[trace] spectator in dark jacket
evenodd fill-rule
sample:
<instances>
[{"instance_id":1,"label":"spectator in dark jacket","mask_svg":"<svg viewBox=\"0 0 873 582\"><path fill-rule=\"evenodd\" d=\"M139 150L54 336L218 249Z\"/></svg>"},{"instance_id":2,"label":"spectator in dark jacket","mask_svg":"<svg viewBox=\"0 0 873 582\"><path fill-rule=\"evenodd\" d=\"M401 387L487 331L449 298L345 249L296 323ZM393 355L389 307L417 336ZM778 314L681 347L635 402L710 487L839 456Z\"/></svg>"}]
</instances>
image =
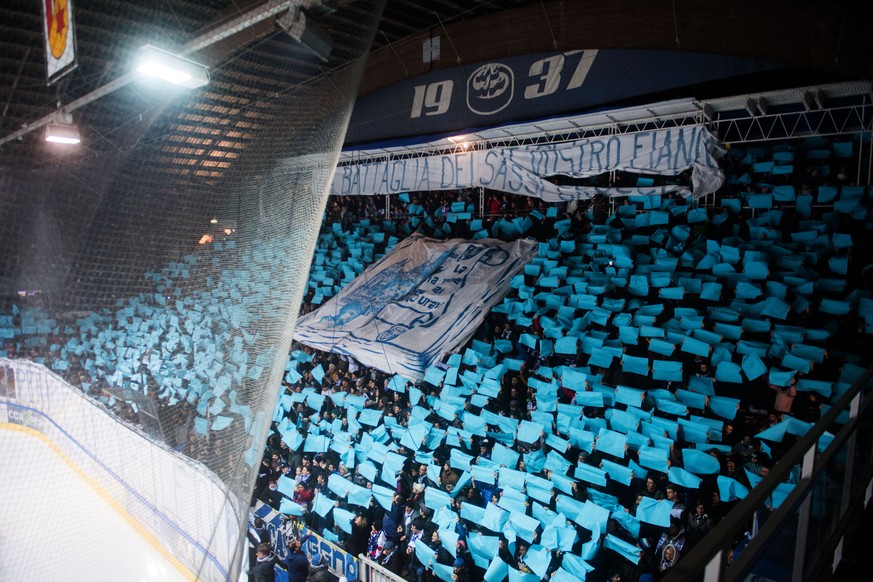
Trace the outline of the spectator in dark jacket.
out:
<instances>
[{"instance_id":1,"label":"spectator in dark jacket","mask_svg":"<svg viewBox=\"0 0 873 582\"><path fill-rule=\"evenodd\" d=\"M258 499L272 508L278 511L283 497L282 493L278 491L278 485L276 480L272 478L269 481L268 486L262 490L258 497Z\"/></svg>"},{"instance_id":2,"label":"spectator in dark jacket","mask_svg":"<svg viewBox=\"0 0 873 582\"><path fill-rule=\"evenodd\" d=\"M322 554L316 553L310 564L308 582L331 582L337 578L329 570L327 562Z\"/></svg>"},{"instance_id":3,"label":"spectator in dark jacket","mask_svg":"<svg viewBox=\"0 0 873 582\"><path fill-rule=\"evenodd\" d=\"M370 531L367 518L362 515L358 515L351 523L352 532L346 540L342 548L356 558L359 554L367 553L367 547Z\"/></svg>"},{"instance_id":4,"label":"spectator in dark jacket","mask_svg":"<svg viewBox=\"0 0 873 582\"><path fill-rule=\"evenodd\" d=\"M454 560L453 565L453 573L452 578L453 582L472 582L472 574L470 569L465 560L459 557Z\"/></svg>"},{"instance_id":5,"label":"spectator in dark jacket","mask_svg":"<svg viewBox=\"0 0 873 582\"><path fill-rule=\"evenodd\" d=\"M398 545L403 534L403 523L404 519L403 514L404 505L399 494L395 494L392 503L391 509L384 514L383 519L383 531L387 539L392 541L396 545Z\"/></svg>"},{"instance_id":6,"label":"spectator in dark jacket","mask_svg":"<svg viewBox=\"0 0 873 582\"><path fill-rule=\"evenodd\" d=\"M431 535L431 539L429 545L435 552L435 559L437 563L445 565L453 565L454 559L447 549L443 545L440 539L438 529L434 529Z\"/></svg>"},{"instance_id":7,"label":"spectator in dark jacket","mask_svg":"<svg viewBox=\"0 0 873 582\"><path fill-rule=\"evenodd\" d=\"M263 543L270 543L271 537L265 523L261 517L255 516L250 524L247 533L247 537L251 544L256 548Z\"/></svg>"},{"instance_id":8,"label":"spectator in dark jacket","mask_svg":"<svg viewBox=\"0 0 873 582\"><path fill-rule=\"evenodd\" d=\"M694 510L687 515L685 527L686 529L686 542L690 547L697 543L708 533L713 529L715 522L706 512L706 503L701 499L694 504Z\"/></svg>"},{"instance_id":9,"label":"spectator in dark jacket","mask_svg":"<svg viewBox=\"0 0 873 582\"><path fill-rule=\"evenodd\" d=\"M289 553L285 560L285 567L288 573L288 582L307 582L309 571L309 562L301 547L301 542L293 539L288 542L288 547Z\"/></svg>"},{"instance_id":10,"label":"spectator in dark jacket","mask_svg":"<svg viewBox=\"0 0 873 582\"><path fill-rule=\"evenodd\" d=\"M274 555L271 550L270 545L266 543L262 543L257 547L256 554L256 560L254 566L250 571L250 577L253 582L274 582L275 578L275 568L276 560Z\"/></svg>"},{"instance_id":11,"label":"spectator in dark jacket","mask_svg":"<svg viewBox=\"0 0 873 582\"><path fill-rule=\"evenodd\" d=\"M401 571L401 558L402 554L391 540L386 541L381 554L377 560L378 563L393 573L399 575Z\"/></svg>"}]
</instances>

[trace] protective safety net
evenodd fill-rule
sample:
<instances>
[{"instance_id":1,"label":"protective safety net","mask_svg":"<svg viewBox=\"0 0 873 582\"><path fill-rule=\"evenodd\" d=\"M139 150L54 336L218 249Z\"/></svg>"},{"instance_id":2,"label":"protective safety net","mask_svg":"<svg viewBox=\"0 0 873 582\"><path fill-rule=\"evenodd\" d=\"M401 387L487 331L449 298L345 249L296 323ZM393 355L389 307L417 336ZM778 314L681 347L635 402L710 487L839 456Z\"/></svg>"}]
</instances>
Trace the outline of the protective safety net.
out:
<instances>
[{"instance_id":1,"label":"protective safety net","mask_svg":"<svg viewBox=\"0 0 873 582\"><path fill-rule=\"evenodd\" d=\"M241 541L257 467L260 462L335 165L383 1L343 3L319 22L333 39L327 63L281 28L237 48L210 68L211 84L185 93L151 83L133 83L107 98L125 104L110 137L87 129L88 105L75 114L85 139L73 153L36 145L43 137L37 131L0 152L0 427L45 441L107 502L128 518L183 579L238 579L243 548ZM35 524L36 532L4 537L3 578L22 579L29 575L33 544L51 526ZM35 494L4 482L4 506L34 502ZM114 579L141 579L143 565L132 555ZM4 464L30 464L26 454L3 448ZM78 502L52 489L52 502L60 509ZM65 532L65 537L88 539L89 532ZM263 84L264 71L275 83ZM83 553L83 564L96 558Z\"/></svg>"}]
</instances>

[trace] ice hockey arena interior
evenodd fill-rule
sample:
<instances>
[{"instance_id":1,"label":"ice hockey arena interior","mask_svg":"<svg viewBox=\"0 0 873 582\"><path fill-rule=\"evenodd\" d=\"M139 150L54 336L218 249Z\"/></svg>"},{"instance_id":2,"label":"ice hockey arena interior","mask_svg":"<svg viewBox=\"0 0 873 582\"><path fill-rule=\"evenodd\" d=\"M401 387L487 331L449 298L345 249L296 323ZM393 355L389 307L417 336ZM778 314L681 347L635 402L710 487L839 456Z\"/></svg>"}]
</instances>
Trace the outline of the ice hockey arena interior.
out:
<instances>
[{"instance_id":1,"label":"ice hockey arena interior","mask_svg":"<svg viewBox=\"0 0 873 582\"><path fill-rule=\"evenodd\" d=\"M0 17L0 580L272 582L814 582L865 577L865 533L873 524L873 73L869 12L859 0L707 3L689 0L3 0Z\"/></svg>"}]
</instances>

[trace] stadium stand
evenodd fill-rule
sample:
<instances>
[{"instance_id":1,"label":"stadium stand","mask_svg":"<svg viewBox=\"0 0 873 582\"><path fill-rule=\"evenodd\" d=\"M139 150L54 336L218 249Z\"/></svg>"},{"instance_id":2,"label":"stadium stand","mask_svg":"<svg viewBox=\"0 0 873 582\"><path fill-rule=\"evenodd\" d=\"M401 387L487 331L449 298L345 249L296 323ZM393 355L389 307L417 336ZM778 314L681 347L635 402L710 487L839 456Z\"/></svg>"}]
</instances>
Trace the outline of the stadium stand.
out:
<instances>
[{"instance_id":1,"label":"stadium stand","mask_svg":"<svg viewBox=\"0 0 873 582\"><path fill-rule=\"evenodd\" d=\"M230 579L243 559L242 580L353 580L366 574L372 582L629 580L642 582L697 578L707 558L773 580L787 580L804 567L799 545L813 546L848 503L852 463L830 447L860 440L859 464L870 452L864 435L844 437L842 429L857 425L857 393L869 394L873 345L873 251L867 243L873 223L870 135L850 129L783 137L753 135L742 119L718 118L697 102L646 104L646 120L580 130L576 144L623 142L643 150L641 135L667 135L688 162L671 175L652 161L647 173L624 161L607 172L532 172L542 198L482 187L335 194L356 170L353 150L336 158L364 59L353 59L347 75L300 89L306 112L279 86L247 114L265 127L233 180L196 161L199 182L189 192L179 178L180 208L155 203L161 196L139 168L158 168L169 153L209 157L159 140L175 132L156 127L141 161L121 154L115 160L131 193L101 208L98 225L74 261L58 239L32 272L60 265L70 289L30 288L0 297L0 396L11 420L25 391L42 396L45 406L20 424L39 433L40 414L68 438L72 433L53 420L85 401L89 414L122 421L89 436L98 441L133 427L198 486L169 503L182 508L197 498L226 501L219 525L204 524L208 510L191 511L198 539L173 515L155 527L157 537L204 579ZM213 189L224 213L189 251L178 253L167 240L200 229L178 217L203 214ZM809 538L758 537L786 507L796 507ZM85 160L81 173L56 167L49 180L59 191L66 181L89 185L114 153ZM415 86L417 105L434 113L447 104L439 84ZM523 144L546 167L561 134ZM780 105L759 95L744 104L756 124ZM388 348L399 335L417 325L434 343ZM9 220L2 233L25 241L30 222ZM22 197L29 177L18 167L8 181ZM413 325L394 314L411 304L424 306ZM248 524L244 550L229 543L237 532L237 520ZM665 122L651 108L694 108ZM32 275L19 252L2 267ZM339 50L360 51L370 31L362 21L360 38ZM450 307L462 311L444 331L436 322ZM163 237L147 232L164 218L175 227ZM828 461L810 485L815 453ZM41 217L33 222L38 240L50 240ZM162 502L132 494L159 515ZM808 116L818 95L803 93L803 102ZM70 390L63 399L46 396L58 385ZM419 162L404 152L402 175ZM178 108L177 122L193 120L191 109ZM773 63L746 63L760 75ZM350 136L368 130L353 117ZM526 141L507 128L506 144ZM153 226L137 227L138 216L150 216ZM345 23L355 7L340 2ZM768 553L755 543L775 539ZM288 190L310 195L290 201ZM288 146L288 133L305 137ZM449 172L460 183L460 164Z\"/></svg>"},{"instance_id":2,"label":"stadium stand","mask_svg":"<svg viewBox=\"0 0 873 582\"><path fill-rule=\"evenodd\" d=\"M873 329L869 250L862 244L871 209L867 190L832 178L810 185L806 168L779 182L750 180L761 159L774 158L792 142L756 148L731 147L727 185L709 208L677 196L636 196L587 204L545 204L504 196L496 213L478 207L471 192L397 195L388 218L371 198L332 199L326 212L301 314L313 311L412 234L443 238L535 238L538 254L512 282L512 290L466 345L429 367L421 382L362 366L353 359L294 344L252 500L299 521L325 539L350 550L362 515L379 544L363 552L379 560L387 540L403 551L391 567L413 579L418 565L442 578L464 545L472 571L533 573L538 577L659 576L693 547L697 503L715 524L763 478L784 452L862 372ZM190 306L207 301L220 307L226 279L216 280L209 298L191 294L170 302L162 295L213 254L235 251L235 242L227 239L148 276L156 291L118 301L114 335L91 336L94 315L63 323L47 319L35 298L21 298L4 307L4 357L26 357L49 367L129 421L144 426L144 416L111 392L128 366L159 404L156 415L198 418L179 442L182 452L223 473L198 417L210 401L189 378L186 398L160 393L154 367L138 353L126 352L110 374L104 345L137 336L148 337L150 325L173 329L193 319ZM165 355L160 364L187 371L192 352L183 333L169 334L154 347ZM209 404L214 424L244 422L244 410L227 394ZM423 520L424 537L411 546L407 506ZM498 542L516 553L508 563L494 556ZM804 193L780 206L773 191ZM270 262L278 257L252 255L245 261ZM671 558L665 557L663 538L672 541ZM596 221L597 204L611 205ZM148 305L148 325L137 317ZM459 212L482 218L457 221Z\"/></svg>"},{"instance_id":3,"label":"stadium stand","mask_svg":"<svg viewBox=\"0 0 873 582\"><path fill-rule=\"evenodd\" d=\"M369 523L396 523L405 503L419 509L427 524L409 563L394 568L415 580L416 561L442 578L451 564L433 558L438 547L421 548L435 528L445 549L455 557L459 538L473 548L472 561L487 577L511 568L543 578L622 573L624 578L659 577L701 538L690 535L665 555L661 537L673 535L670 523L689 532L696 526L692 504L699 504L710 520L716 522L764 476L782 454L862 372L869 343L869 255L852 244L862 239L870 208L865 189L826 181L810 186L807 172L780 172L780 184L749 181L763 157L783 160L791 142L747 151L731 148L728 185L709 209L682 198L629 197L598 224L591 208L531 210L529 201L516 201L526 210L495 215L475 206L470 192L459 192L447 201L428 193L399 196L390 219L379 216L369 201L334 200L323 229L304 314L341 290L340 282L367 265L328 248L373 250L362 256L377 260L399 236L420 232L430 236L472 238L478 232L510 238L537 235L540 253L513 282L513 290L463 350L447 355L418 383L357 365L354 360L298 346L290 358L285 394L277 407L270 456L315 492L314 508L287 505L284 510L339 545L350 539L353 515L364 515ZM491 543L550 550L529 565L523 560L497 561ZM299 476L300 462L327 465L328 471L316 469L316 482ZM447 209L484 217L468 222L453 221ZM803 199L772 196L774 191L793 193L796 186ZM591 507L602 508L598 518L590 516Z\"/></svg>"}]
</instances>

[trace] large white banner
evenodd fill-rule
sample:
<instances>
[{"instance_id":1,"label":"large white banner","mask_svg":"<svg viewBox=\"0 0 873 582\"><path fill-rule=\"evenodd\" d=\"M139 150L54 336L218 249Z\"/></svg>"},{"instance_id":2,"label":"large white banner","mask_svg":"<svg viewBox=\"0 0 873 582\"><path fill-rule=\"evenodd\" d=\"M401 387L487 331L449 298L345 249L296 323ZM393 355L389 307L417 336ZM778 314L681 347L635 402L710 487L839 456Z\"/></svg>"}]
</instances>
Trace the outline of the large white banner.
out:
<instances>
[{"instance_id":1,"label":"large white banner","mask_svg":"<svg viewBox=\"0 0 873 582\"><path fill-rule=\"evenodd\" d=\"M425 370L445 352L449 352L468 341L491 308L508 293L510 280L535 255L537 244L529 239L505 242L494 239L441 241L416 234L403 240L390 252L356 278L338 294L315 311L300 318L295 326L294 339L316 349L350 355L362 364L414 380L423 379Z\"/></svg>"},{"instance_id":2,"label":"large white banner","mask_svg":"<svg viewBox=\"0 0 873 582\"><path fill-rule=\"evenodd\" d=\"M557 185L545 179L554 176L585 178L617 170L650 175L674 176L692 168L695 196L702 196L717 190L725 179L717 160L724 152L713 135L702 124L586 139L562 143L468 151L434 156L369 162L338 167L331 188L332 195L367 195L480 187L539 198L549 202L556 202L589 198L598 193L614 194L662 194L679 189L673 186L598 190L593 188Z\"/></svg>"}]
</instances>

